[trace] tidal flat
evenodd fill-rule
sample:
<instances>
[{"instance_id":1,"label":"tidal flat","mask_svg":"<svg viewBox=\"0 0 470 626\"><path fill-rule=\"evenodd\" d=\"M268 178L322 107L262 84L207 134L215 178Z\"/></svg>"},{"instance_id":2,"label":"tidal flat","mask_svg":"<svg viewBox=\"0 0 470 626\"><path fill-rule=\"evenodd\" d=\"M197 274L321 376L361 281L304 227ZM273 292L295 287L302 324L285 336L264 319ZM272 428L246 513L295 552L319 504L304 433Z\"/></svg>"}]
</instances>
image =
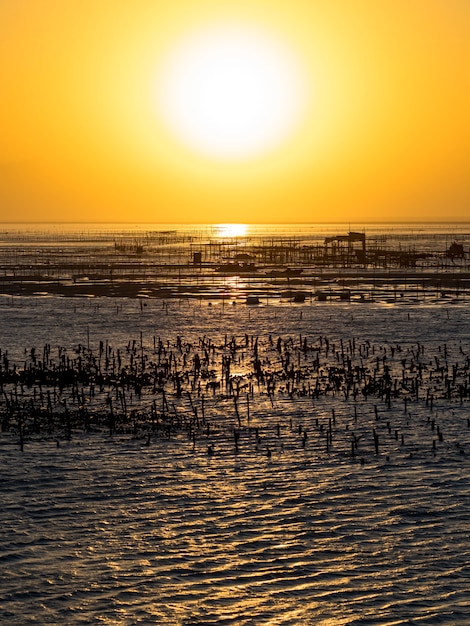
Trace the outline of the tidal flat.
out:
<instances>
[{"instance_id":1,"label":"tidal flat","mask_svg":"<svg viewBox=\"0 0 470 626\"><path fill-rule=\"evenodd\" d=\"M3 297L0 303L0 346L2 350L2 416L10 419L0 438L2 508L1 513L1 620L9 624L94 623L125 624L466 624L470 601L468 587L469 453L469 313L465 302L329 302L261 304L255 307L218 301L171 299L101 298ZM62 373L87 366L95 379L59 380Z\"/></svg>"}]
</instances>

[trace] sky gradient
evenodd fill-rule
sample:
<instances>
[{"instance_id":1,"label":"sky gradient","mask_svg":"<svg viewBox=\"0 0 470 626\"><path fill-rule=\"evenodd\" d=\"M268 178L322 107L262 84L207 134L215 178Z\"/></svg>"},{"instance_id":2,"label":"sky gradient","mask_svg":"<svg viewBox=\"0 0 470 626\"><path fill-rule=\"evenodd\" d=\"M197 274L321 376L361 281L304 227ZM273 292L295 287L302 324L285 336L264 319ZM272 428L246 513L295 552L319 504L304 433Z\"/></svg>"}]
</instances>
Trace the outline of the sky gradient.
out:
<instances>
[{"instance_id":1,"label":"sky gradient","mask_svg":"<svg viewBox=\"0 0 470 626\"><path fill-rule=\"evenodd\" d=\"M205 222L432 221L470 219L470 2L466 0L242 0L175 0L170 3L154 0L0 0L0 221L86 221ZM262 154L227 160L200 153L174 136L155 105L155 90L167 52L199 31L222 22L260 29L276 39L298 62L305 88L304 111L287 137Z\"/></svg>"}]
</instances>

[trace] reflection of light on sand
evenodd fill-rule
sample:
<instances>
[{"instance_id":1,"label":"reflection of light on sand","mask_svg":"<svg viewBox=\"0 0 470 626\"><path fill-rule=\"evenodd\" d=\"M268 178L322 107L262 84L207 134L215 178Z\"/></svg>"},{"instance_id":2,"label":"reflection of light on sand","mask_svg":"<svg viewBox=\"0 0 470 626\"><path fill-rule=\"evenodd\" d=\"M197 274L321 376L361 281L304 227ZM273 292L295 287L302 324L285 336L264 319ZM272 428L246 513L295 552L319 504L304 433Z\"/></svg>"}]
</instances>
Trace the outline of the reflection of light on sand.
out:
<instances>
[{"instance_id":1,"label":"reflection of light on sand","mask_svg":"<svg viewBox=\"0 0 470 626\"><path fill-rule=\"evenodd\" d=\"M246 224L236 224L229 223L225 224L219 224L215 225L216 235L220 237L239 237L247 235L248 228Z\"/></svg>"},{"instance_id":2,"label":"reflection of light on sand","mask_svg":"<svg viewBox=\"0 0 470 626\"><path fill-rule=\"evenodd\" d=\"M244 297L249 286L247 282L243 280L238 276L228 276L224 278L223 283L224 288L223 291L223 298L227 300L232 300L231 304L235 305L237 300Z\"/></svg>"}]
</instances>

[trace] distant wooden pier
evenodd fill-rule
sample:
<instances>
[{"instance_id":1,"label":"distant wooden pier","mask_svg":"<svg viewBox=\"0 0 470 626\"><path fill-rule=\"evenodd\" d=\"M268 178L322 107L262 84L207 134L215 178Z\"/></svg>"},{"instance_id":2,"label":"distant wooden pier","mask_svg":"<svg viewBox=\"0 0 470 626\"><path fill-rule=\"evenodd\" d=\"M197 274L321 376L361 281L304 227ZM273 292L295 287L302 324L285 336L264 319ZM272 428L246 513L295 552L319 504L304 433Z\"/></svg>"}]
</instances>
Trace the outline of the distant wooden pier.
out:
<instances>
[{"instance_id":1,"label":"distant wooden pier","mask_svg":"<svg viewBox=\"0 0 470 626\"><path fill-rule=\"evenodd\" d=\"M410 296L421 298L467 298L470 286L470 234L460 233L458 242L450 235L415 234L391 232L371 235L355 231L325 236L321 233L274 234L270 233L238 237L221 237L209 230L193 229L140 232L56 233L0 232L0 292L9 295L33 295L54 294L68 296L187 297L245 300L249 296L264 299L281 299L287 290L293 302L340 300L365 301L378 298L398 300Z\"/></svg>"}]
</instances>

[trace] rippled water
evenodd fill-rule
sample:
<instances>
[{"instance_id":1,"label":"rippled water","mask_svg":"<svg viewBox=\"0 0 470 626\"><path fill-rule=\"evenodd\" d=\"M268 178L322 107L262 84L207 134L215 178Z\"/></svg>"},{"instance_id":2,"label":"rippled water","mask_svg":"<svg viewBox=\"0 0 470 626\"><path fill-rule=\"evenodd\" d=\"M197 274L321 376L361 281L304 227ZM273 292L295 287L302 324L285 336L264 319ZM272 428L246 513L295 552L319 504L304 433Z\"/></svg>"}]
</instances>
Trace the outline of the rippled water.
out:
<instances>
[{"instance_id":1,"label":"rippled water","mask_svg":"<svg viewBox=\"0 0 470 626\"><path fill-rule=\"evenodd\" d=\"M187 445L142 449L139 445L83 440L60 450L39 443L21 457L11 450L2 450L3 463L1 531L2 593L2 623L215 624L408 624L467 624L469 608L469 506L468 463L461 461L358 465L332 463L309 454L277 455L271 459L249 456L209 458L202 452L191 453Z\"/></svg>"},{"instance_id":2,"label":"rippled water","mask_svg":"<svg viewBox=\"0 0 470 626\"><path fill-rule=\"evenodd\" d=\"M241 625L468 624L470 612L470 514L468 401L438 400L439 419L446 437L434 450L424 403L413 405L409 416L398 403L386 414L405 434L405 443L384 435L384 448L378 456L365 448L364 461L346 454L346 434L353 420L352 405L339 397L321 399L313 405L309 399L282 397L253 409L252 419L263 428L264 443L258 449L249 430L243 431L238 455L225 432L214 433L215 455L207 455L207 440L191 441L182 433L173 440L155 439L148 447L143 439L102 434L77 434L70 442L28 441L22 454L15 438L4 432L0 437L0 622L7 624L228 624ZM453 358L464 361L469 351L469 313L465 307L331 304L310 306L226 307L172 302L168 307L152 301L143 313L133 300L73 303L53 299L4 301L0 307L0 347L21 358L22 348L48 341L64 345L107 339L120 346L141 332L148 342L154 333L162 337L255 333L304 334L377 342L423 343L431 356L447 341ZM337 414L334 446L328 453L313 435L302 448L297 429L298 424L311 428L315 418L326 419L334 406ZM374 421L372 401L359 403L360 423L368 433ZM221 419L228 406L223 402L210 408Z\"/></svg>"}]
</instances>

